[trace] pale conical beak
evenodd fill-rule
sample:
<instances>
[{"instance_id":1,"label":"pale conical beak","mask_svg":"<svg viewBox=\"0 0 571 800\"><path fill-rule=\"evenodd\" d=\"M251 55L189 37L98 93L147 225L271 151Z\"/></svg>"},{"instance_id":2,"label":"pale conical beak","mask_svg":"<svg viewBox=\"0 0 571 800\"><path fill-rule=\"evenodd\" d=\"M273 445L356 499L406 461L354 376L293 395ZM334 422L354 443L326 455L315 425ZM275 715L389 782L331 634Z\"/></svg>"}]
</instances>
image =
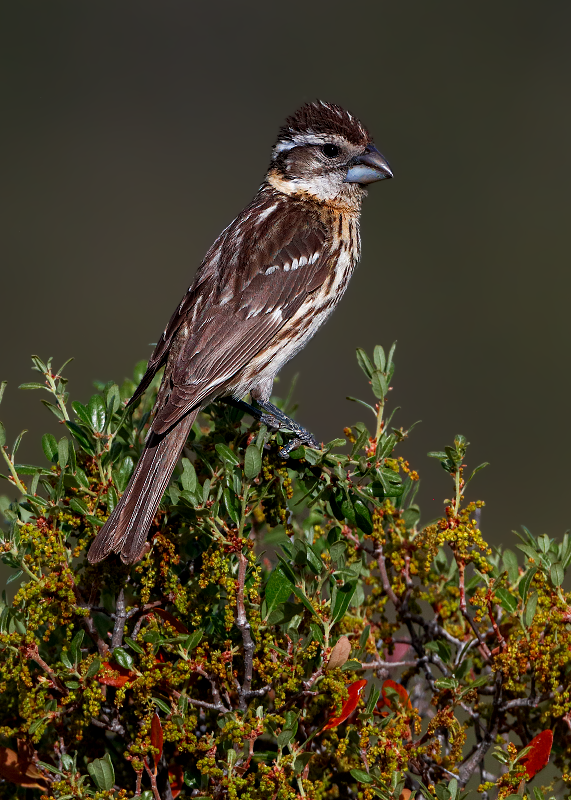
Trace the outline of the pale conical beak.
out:
<instances>
[{"instance_id":1,"label":"pale conical beak","mask_svg":"<svg viewBox=\"0 0 571 800\"><path fill-rule=\"evenodd\" d=\"M351 160L344 182L355 183L363 185L372 183L381 180L394 177L387 160L376 148L373 144L369 144L361 155L357 156Z\"/></svg>"}]
</instances>

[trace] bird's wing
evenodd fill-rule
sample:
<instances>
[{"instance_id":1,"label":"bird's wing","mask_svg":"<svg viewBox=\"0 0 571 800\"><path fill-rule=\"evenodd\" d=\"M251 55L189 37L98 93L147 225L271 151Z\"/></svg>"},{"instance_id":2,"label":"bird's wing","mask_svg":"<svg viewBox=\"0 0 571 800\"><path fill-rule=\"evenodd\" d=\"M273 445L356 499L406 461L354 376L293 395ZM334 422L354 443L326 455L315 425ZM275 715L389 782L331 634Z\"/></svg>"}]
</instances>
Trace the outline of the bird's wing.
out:
<instances>
[{"instance_id":1,"label":"bird's wing","mask_svg":"<svg viewBox=\"0 0 571 800\"><path fill-rule=\"evenodd\" d=\"M232 378L266 347L291 318L309 295L322 285L334 268L334 254L324 226L317 218L311 217L302 209L293 214L291 210L286 214L277 214L275 220L268 216L264 230L245 232L242 237L228 236L223 244L219 259L224 272L219 273L217 287L199 313L180 325L172 345L166 372L165 402L157 411L153 425L155 433L166 431L192 408L230 383Z\"/></svg>"}]
</instances>

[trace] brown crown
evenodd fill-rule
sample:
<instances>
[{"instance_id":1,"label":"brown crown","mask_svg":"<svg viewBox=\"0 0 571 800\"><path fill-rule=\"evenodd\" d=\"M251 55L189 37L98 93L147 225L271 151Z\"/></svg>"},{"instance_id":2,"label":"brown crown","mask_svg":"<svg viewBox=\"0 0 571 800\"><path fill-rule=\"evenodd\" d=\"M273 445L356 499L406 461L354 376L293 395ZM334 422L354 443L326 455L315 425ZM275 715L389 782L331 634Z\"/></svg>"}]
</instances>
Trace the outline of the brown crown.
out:
<instances>
[{"instance_id":1,"label":"brown crown","mask_svg":"<svg viewBox=\"0 0 571 800\"><path fill-rule=\"evenodd\" d=\"M344 136L350 142L357 145L365 145L372 141L370 134L361 122L340 106L320 101L305 104L291 116L287 118L279 133L278 141L291 140L295 134L311 133L320 134L335 134Z\"/></svg>"}]
</instances>

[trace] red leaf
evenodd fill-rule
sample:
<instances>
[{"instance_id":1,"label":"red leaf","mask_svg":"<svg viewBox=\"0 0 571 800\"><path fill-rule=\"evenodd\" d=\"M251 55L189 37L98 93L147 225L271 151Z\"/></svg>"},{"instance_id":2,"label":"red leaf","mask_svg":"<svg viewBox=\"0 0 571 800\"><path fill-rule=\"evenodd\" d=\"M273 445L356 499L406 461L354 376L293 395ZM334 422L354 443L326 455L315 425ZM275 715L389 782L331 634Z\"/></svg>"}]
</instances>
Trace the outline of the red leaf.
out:
<instances>
[{"instance_id":1,"label":"red leaf","mask_svg":"<svg viewBox=\"0 0 571 800\"><path fill-rule=\"evenodd\" d=\"M151 745L159 751L159 752L153 756L156 765L162 756L163 748L163 732L161 723L158 714L155 712L151 722Z\"/></svg>"},{"instance_id":2,"label":"red leaf","mask_svg":"<svg viewBox=\"0 0 571 800\"><path fill-rule=\"evenodd\" d=\"M161 608L155 608L152 613L156 614L164 620L168 622L178 633L184 633L188 634L189 632L182 622L178 620L171 614L165 610Z\"/></svg>"},{"instance_id":3,"label":"red leaf","mask_svg":"<svg viewBox=\"0 0 571 800\"><path fill-rule=\"evenodd\" d=\"M355 682L351 684L347 687L349 695L343 706L339 716L329 720L322 730L334 728L346 720L356 709L359 702L360 696L368 681L363 679Z\"/></svg>"},{"instance_id":4,"label":"red leaf","mask_svg":"<svg viewBox=\"0 0 571 800\"><path fill-rule=\"evenodd\" d=\"M410 645L402 643L396 643L392 654L385 654L385 660L391 663L400 661L404 659L410 649Z\"/></svg>"},{"instance_id":5,"label":"red leaf","mask_svg":"<svg viewBox=\"0 0 571 800\"><path fill-rule=\"evenodd\" d=\"M551 750L553 742L553 732L550 730L544 730L532 739L529 745L531 749L519 762L525 768L529 781L541 770L546 766L549 760Z\"/></svg>"},{"instance_id":6,"label":"red leaf","mask_svg":"<svg viewBox=\"0 0 571 800\"><path fill-rule=\"evenodd\" d=\"M18 753L8 748L0 747L0 775L6 780L26 788L37 788L46 791L46 780L37 769L32 761L33 748L29 748L24 742L18 741Z\"/></svg>"},{"instance_id":7,"label":"red leaf","mask_svg":"<svg viewBox=\"0 0 571 800\"><path fill-rule=\"evenodd\" d=\"M99 672L96 678L100 683L118 688L122 687L128 682L133 680L137 677L134 673L123 667L117 664L110 666L108 662L103 662L101 666L104 671L103 674Z\"/></svg>"},{"instance_id":8,"label":"red leaf","mask_svg":"<svg viewBox=\"0 0 571 800\"><path fill-rule=\"evenodd\" d=\"M177 765L170 766L168 771L170 782L170 786L173 800L180 794L184 786L183 769L181 765L175 764Z\"/></svg>"},{"instance_id":9,"label":"red leaf","mask_svg":"<svg viewBox=\"0 0 571 800\"><path fill-rule=\"evenodd\" d=\"M377 707L382 707L383 703L382 701L389 707L393 707L396 701L395 699L390 697L386 691L387 688L391 689L398 693L400 700L400 704L407 709L412 709L412 705L408 694L405 688L400 684L388 678L383 684L382 689L382 700L377 705Z\"/></svg>"}]
</instances>

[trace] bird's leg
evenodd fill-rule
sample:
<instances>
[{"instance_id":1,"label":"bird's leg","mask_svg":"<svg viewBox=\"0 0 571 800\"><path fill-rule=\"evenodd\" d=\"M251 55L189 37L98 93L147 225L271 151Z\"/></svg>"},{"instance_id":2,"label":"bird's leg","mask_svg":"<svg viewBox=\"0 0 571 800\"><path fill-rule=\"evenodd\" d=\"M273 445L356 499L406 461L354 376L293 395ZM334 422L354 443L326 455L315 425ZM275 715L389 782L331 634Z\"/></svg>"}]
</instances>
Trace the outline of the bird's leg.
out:
<instances>
[{"instance_id":1,"label":"bird's leg","mask_svg":"<svg viewBox=\"0 0 571 800\"><path fill-rule=\"evenodd\" d=\"M228 404L247 412L257 420L276 430L287 430L292 432L295 436L279 451L282 458L287 458L292 451L302 444L306 444L315 449L320 449L320 445L312 434L288 416L276 406L268 401L255 400L262 410L241 400L236 400L232 396L219 398Z\"/></svg>"},{"instance_id":2,"label":"bird's leg","mask_svg":"<svg viewBox=\"0 0 571 800\"><path fill-rule=\"evenodd\" d=\"M302 444L305 444L316 449L320 449L320 445L312 434L288 416L276 406L267 401L256 400L257 404L265 411L274 417L278 422L278 428L288 430L294 433L294 438L287 443L280 451L281 458L287 458L292 451Z\"/></svg>"},{"instance_id":3,"label":"bird's leg","mask_svg":"<svg viewBox=\"0 0 571 800\"><path fill-rule=\"evenodd\" d=\"M242 400L238 400L229 395L224 397L220 397L219 400L235 408L237 408L249 414L257 420L265 424L269 427L278 430L280 425L277 419L272 415L263 413L263 411L248 403Z\"/></svg>"}]
</instances>

